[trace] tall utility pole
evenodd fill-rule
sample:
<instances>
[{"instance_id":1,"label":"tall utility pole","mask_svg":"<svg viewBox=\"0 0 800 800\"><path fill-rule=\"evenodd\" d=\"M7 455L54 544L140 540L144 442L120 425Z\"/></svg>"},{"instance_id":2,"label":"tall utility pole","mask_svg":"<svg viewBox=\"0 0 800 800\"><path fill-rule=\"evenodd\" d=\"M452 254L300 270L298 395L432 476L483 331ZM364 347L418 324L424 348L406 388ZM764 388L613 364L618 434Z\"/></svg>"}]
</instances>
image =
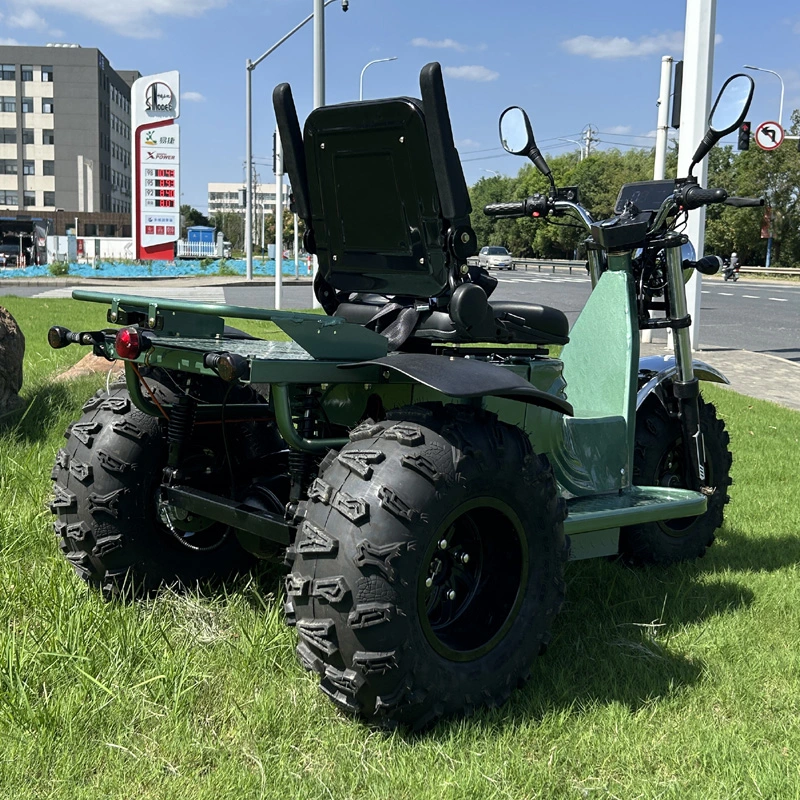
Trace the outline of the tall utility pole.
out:
<instances>
[{"instance_id":1,"label":"tall utility pole","mask_svg":"<svg viewBox=\"0 0 800 800\"><path fill-rule=\"evenodd\" d=\"M683 177L687 175L695 150L706 132L711 101L716 13L716 0L687 0L684 47L683 83L678 161L678 176ZM696 270L687 285L687 307L692 318L691 335L693 349L697 349L699 343L701 286L701 276ZM686 232L695 247L698 259L704 254L705 208L689 211ZM708 162L706 157L694 171L700 186L707 186Z\"/></svg>"},{"instance_id":2,"label":"tall utility pole","mask_svg":"<svg viewBox=\"0 0 800 800\"><path fill-rule=\"evenodd\" d=\"M585 128L584 132L584 136L586 159L591 155L591 150L593 143L597 140L593 139L595 131L590 124Z\"/></svg>"},{"instance_id":3,"label":"tall utility pole","mask_svg":"<svg viewBox=\"0 0 800 800\"><path fill-rule=\"evenodd\" d=\"M325 69L323 0L313 0L314 4L313 18L313 52L314 56L313 71L313 107L317 108L325 104ZM312 285L312 308L317 309L322 307L316 295L314 284L318 271L318 260L315 254L313 260Z\"/></svg>"},{"instance_id":4,"label":"tall utility pole","mask_svg":"<svg viewBox=\"0 0 800 800\"><path fill-rule=\"evenodd\" d=\"M661 63L660 86L659 90L654 175L654 180L663 180L665 176L665 164L667 151L670 107L670 94L673 60L672 56L663 56Z\"/></svg>"}]
</instances>

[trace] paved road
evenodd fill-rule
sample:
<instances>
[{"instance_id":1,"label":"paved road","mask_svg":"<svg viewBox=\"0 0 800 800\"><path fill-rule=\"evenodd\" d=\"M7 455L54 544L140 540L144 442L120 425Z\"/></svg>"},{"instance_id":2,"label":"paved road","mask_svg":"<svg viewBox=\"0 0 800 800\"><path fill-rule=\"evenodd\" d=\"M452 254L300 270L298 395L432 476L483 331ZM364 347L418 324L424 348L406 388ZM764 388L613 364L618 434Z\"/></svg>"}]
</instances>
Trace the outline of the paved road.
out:
<instances>
[{"instance_id":1,"label":"paved road","mask_svg":"<svg viewBox=\"0 0 800 800\"><path fill-rule=\"evenodd\" d=\"M772 354L800 364L800 284L742 279L735 283L726 283L719 279L705 279L702 291L700 346ZM590 293L590 281L576 269L571 275L564 270L556 272L516 270L512 272L493 272L499 282L494 298L540 303L560 308L573 324ZM272 307L274 303L274 288L270 283L190 286L167 281L128 283L113 282L114 289L120 292L261 307ZM288 281L284 287L283 308L309 308L311 299L311 286L297 286ZM9 287L7 292L22 296L45 297L70 297L71 287L48 288L41 284ZM110 291L108 283L96 287L83 284L80 288L96 288L100 291ZM0 282L0 295L7 293ZM654 337L657 342L663 334L655 333Z\"/></svg>"}]
</instances>

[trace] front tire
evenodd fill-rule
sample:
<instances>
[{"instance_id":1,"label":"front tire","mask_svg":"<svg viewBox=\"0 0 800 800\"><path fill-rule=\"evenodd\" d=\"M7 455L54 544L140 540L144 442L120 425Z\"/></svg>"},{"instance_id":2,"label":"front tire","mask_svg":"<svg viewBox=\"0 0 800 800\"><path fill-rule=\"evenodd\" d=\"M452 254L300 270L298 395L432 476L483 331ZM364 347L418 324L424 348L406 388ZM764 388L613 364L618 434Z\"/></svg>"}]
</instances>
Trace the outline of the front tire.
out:
<instances>
[{"instance_id":1,"label":"front tire","mask_svg":"<svg viewBox=\"0 0 800 800\"><path fill-rule=\"evenodd\" d=\"M466 407L435 404L398 409L385 423L365 423L352 431L350 444L325 458L303 509L296 542L290 552L291 572L286 581L288 617L299 633L298 658L305 667L321 676L321 689L339 708L371 720L420 728L445 715L502 704L517 685L528 676L531 663L549 640L551 625L563 602L564 506L548 463L534 454L528 440L518 428L498 422L495 415Z\"/></svg>"},{"instance_id":2,"label":"front tire","mask_svg":"<svg viewBox=\"0 0 800 800\"><path fill-rule=\"evenodd\" d=\"M49 508L56 517L54 525L60 548L81 579L102 590L106 599L121 593L146 594L164 585L191 586L200 581L247 571L254 559L241 548L233 531L213 525L190 534L181 543L158 516L157 493L168 454L165 422L135 409L124 385L114 385L109 392L100 390L84 405L82 418L68 427L66 448L59 450L52 473L55 496ZM172 401L174 394L151 377L147 383L163 400Z\"/></svg>"},{"instance_id":3,"label":"front tire","mask_svg":"<svg viewBox=\"0 0 800 800\"><path fill-rule=\"evenodd\" d=\"M729 501L728 489L731 484L730 471L732 457L729 448L729 436L722 421L717 415L715 406L699 397L700 424L705 446L707 485L703 488L707 496L707 511L700 516L654 522L622 528L620 538L620 554L631 564L669 564L702 557L715 538L715 531L723 525L724 507ZM634 457L634 485L686 488L681 425L677 418L669 415L663 405L651 396L637 412Z\"/></svg>"}]
</instances>

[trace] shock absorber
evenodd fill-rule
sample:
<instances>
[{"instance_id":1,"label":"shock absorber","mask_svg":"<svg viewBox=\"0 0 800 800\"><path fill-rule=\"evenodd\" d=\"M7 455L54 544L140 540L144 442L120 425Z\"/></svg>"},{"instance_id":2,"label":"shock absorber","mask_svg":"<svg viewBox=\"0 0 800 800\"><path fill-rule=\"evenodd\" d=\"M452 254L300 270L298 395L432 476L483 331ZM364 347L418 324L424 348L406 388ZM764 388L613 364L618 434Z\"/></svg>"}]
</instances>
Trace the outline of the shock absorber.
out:
<instances>
[{"instance_id":1,"label":"shock absorber","mask_svg":"<svg viewBox=\"0 0 800 800\"><path fill-rule=\"evenodd\" d=\"M179 466L184 445L189 439L192 433L196 414L196 400L186 395L182 395L176 404L172 405L167 431L168 447L169 445L167 466L174 470Z\"/></svg>"},{"instance_id":2,"label":"shock absorber","mask_svg":"<svg viewBox=\"0 0 800 800\"><path fill-rule=\"evenodd\" d=\"M293 506L299 501L317 469L317 460L312 453L291 450L288 455L288 465L291 483L290 490L290 502ZM304 438L314 438L315 428L314 410L318 407L318 394L310 387L302 399L298 429L299 434Z\"/></svg>"}]
</instances>

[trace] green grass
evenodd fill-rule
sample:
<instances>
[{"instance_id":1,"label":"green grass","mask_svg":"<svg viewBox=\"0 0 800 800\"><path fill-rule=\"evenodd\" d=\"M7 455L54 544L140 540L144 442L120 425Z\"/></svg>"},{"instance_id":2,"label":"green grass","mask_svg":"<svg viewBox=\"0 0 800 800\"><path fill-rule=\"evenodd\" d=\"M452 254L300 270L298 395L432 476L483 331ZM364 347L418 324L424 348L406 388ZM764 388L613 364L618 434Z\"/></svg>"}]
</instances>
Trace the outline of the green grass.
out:
<instances>
[{"instance_id":1,"label":"green grass","mask_svg":"<svg viewBox=\"0 0 800 800\"><path fill-rule=\"evenodd\" d=\"M25 397L34 401L27 415L0 420L0 798L181 798L677 798L800 797L800 515L798 510L800 414L711 387L703 391L717 404L731 431L735 482L724 528L705 559L667 569L632 570L608 561L584 562L567 567L567 602L548 653L535 664L532 681L501 709L442 723L423 736L383 735L337 713L293 659L294 633L281 623L280 575L272 569L217 594L178 596L168 592L148 602L107 604L81 584L57 550L46 504L51 464L65 428L104 376L95 376L63 387L48 380L86 352L76 347L50 351L43 338L52 322L90 329L102 325L104 309L91 303L0 298L17 318L27 337Z\"/></svg>"}]
</instances>

